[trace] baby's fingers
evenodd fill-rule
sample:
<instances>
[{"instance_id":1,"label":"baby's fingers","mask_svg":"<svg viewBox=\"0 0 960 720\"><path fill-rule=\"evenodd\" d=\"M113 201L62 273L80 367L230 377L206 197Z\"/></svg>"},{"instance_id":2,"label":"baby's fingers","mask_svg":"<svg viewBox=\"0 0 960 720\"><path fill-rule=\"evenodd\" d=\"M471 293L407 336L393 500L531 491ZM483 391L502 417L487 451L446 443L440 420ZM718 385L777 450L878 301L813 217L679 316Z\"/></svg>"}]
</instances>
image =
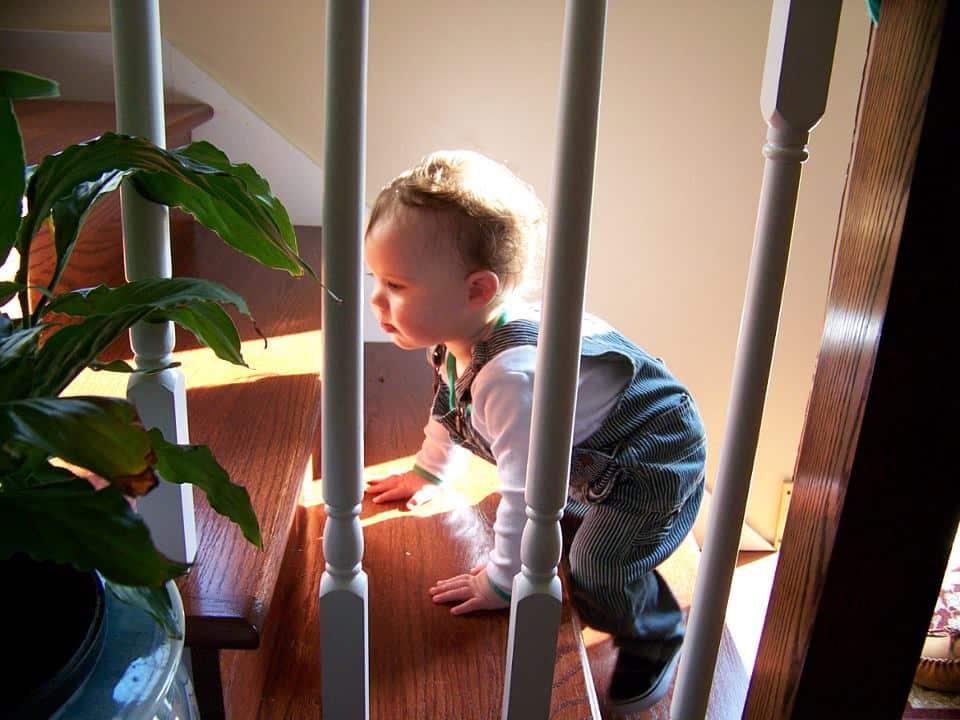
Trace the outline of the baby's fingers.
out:
<instances>
[{"instance_id":1,"label":"baby's fingers","mask_svg":"<svg viewBox=\"0 0 960 720\"><path fill-rule=\"evenodd\" d=\"M373 503L379 503L397 501L406 499L410 496L408 491L402 487L392 487L392 488L383 490L383 491L373 497Z\"/></svg>"},{"instance_id":2,"label":"baby's fingers","mask_svg":"<svg viewBox=\"0 0 960 720\"><path fill-rule=\"evenodd\" d=\"M431 588L432 600L436 603L441 603L465 600L472 597L472 593L470 587L460 586L455 587L435 588Z\"/></svg>"},{"instance_id":3,"label":"baby's fingers","mask_svg":"<svg viewBox=\"0 0 960 720\"><path fill-rule=\"evenodd\" d=\"M443 579L436 581L435 585L430 588L430 593L456 586L457 587L470 586L470 576L465 574L461 574L447 579Z\"/></svg>"},{"instance_id":4,"label":"baby's fingers","mask_svg":"<svg viewBox=\"0 0 960 720\"><path fill-rule=\"evenodd\" d=\"M364 489L365 493L375 493L384 491L396 487L398 483L394 475L389 477L376 479L368 481L367 485Z\"/></svg>"}]
</instances>

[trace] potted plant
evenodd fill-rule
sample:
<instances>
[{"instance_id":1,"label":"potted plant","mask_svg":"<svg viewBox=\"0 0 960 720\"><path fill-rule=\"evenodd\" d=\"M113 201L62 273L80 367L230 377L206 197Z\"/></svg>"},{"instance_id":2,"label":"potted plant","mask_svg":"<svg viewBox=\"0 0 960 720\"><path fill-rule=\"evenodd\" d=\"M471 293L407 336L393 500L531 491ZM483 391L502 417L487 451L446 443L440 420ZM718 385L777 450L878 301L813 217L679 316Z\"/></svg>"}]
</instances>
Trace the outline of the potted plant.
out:
<instances>
[{"instance_id":1,"label":"potted plant","mask_svg":"<svg viewBox=\"0 0 960 720\"><path fill-rule=\"evenodd\" d=\"M166 583L189 569L161 555L129 500L156 486L158 475L173 483L190 483L205 492L212 507L235 522L251 544L262 545L258 524L245 489L233 483L206 447L169 444L158 430L142 427L133 406L121 398L61 397L62 390L85 368L130 372L156 371L163 368L134 369L121 360L104 366L96 358L135 322L173 321L190 330L221 359L242 364L238 331L221 305L229 303L248 315L243 299L221 284L194 278L150 279L57 294L57 283L70 258L87 213L99 199L126 182L151 201L183 208L230 245L263 264L295 275L316 274L299 256L294 232L284 206L271 194L267 182L247 165L234 165L215 147L203 141L166 151L142 139L110 133L50 155L34 167L25 167L22 139L11 101L59 94L55 82L24 73L0 70L0 265L15 248L20 255L16 278L0 282L0 306L18 296L21 318L0 314L0 561L65 565L102 579L114 594L147 610L172 633L176 632ZM31 308L27 274L33 237L47 221L52 221L57 257L53 276ZM4 581L5 594L20 594L19 588ZM95 487L83 471L99 476L104 481Z\"/></svg>"}]
</instances>

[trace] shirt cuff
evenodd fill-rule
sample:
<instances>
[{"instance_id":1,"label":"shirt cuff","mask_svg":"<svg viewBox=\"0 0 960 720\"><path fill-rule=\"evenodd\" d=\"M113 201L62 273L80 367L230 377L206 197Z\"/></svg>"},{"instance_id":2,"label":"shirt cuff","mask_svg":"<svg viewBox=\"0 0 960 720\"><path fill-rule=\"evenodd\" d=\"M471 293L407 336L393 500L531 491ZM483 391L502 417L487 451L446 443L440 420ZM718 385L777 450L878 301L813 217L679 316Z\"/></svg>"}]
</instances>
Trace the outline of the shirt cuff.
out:
<instances>
[{"instance_id":1,"label":"shirt cuff","mask_svg":"<svg viewBox=\"0 0 960 720\"><path fill-rule=\"evenodd\" d=\"M419 466L415 464L412 469L415 473L419 475L423 478L435 484L439 485L443 483L442 479Z\"/></svg>"},{"instance_id":2,"label":"shirt cuff","mask_svg":"<svg viewBox=\"0 0 960 720\"><path fill-rule=\"evenodd\" d=\"M511 602L511 593L503 590L492 581L488 575L487 579L489 586L498 597L506 602Z\"/></svg>"}]
</instances>

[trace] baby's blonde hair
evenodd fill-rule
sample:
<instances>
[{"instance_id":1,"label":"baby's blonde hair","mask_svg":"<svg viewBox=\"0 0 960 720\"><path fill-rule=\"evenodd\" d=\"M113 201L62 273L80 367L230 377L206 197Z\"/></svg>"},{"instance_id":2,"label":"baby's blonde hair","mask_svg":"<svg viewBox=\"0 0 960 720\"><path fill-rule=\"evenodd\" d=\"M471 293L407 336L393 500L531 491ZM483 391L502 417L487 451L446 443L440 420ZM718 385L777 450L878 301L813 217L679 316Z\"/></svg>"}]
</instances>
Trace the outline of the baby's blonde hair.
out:
<instances>
[{"instance_id":1,"label":"baby's blonde hair","mask_svg":"<svg viewBox=\"0 0 960 720\"><path fill-rule=\"evenodd\" d=\"M500 297L524 290L533 282L546 231L546 211L533 189L504 166L477 152L458 150L435 152L425 157L414 167L400 175L380 191L371 211L367 227L368 234L378 220L401 207L431 209L448 215L455 223L457 248L468 270L491 270L500 280Z\"/></svg>"}]
</instances>

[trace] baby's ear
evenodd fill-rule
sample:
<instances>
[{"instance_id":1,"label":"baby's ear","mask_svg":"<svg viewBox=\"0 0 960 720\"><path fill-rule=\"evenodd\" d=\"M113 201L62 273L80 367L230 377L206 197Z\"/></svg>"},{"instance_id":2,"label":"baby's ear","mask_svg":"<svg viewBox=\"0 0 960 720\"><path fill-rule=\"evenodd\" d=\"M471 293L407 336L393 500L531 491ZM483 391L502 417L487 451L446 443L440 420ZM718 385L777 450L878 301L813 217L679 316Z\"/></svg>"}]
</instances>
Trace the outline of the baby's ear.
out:
<instances>
[{"instance_id":1,"label":"baby's ear","mask_svg":"<svg viewBox=\"0 0 960 720\"><path fill-rule=\"evenodd\" d=\"M495 273L489 270L479 270L474 272L467 276L468 292L468 298L470 306L478 309L484 307L492 301L496 296L499 289L499 278Z\"/></svg>"}]
</instances>

